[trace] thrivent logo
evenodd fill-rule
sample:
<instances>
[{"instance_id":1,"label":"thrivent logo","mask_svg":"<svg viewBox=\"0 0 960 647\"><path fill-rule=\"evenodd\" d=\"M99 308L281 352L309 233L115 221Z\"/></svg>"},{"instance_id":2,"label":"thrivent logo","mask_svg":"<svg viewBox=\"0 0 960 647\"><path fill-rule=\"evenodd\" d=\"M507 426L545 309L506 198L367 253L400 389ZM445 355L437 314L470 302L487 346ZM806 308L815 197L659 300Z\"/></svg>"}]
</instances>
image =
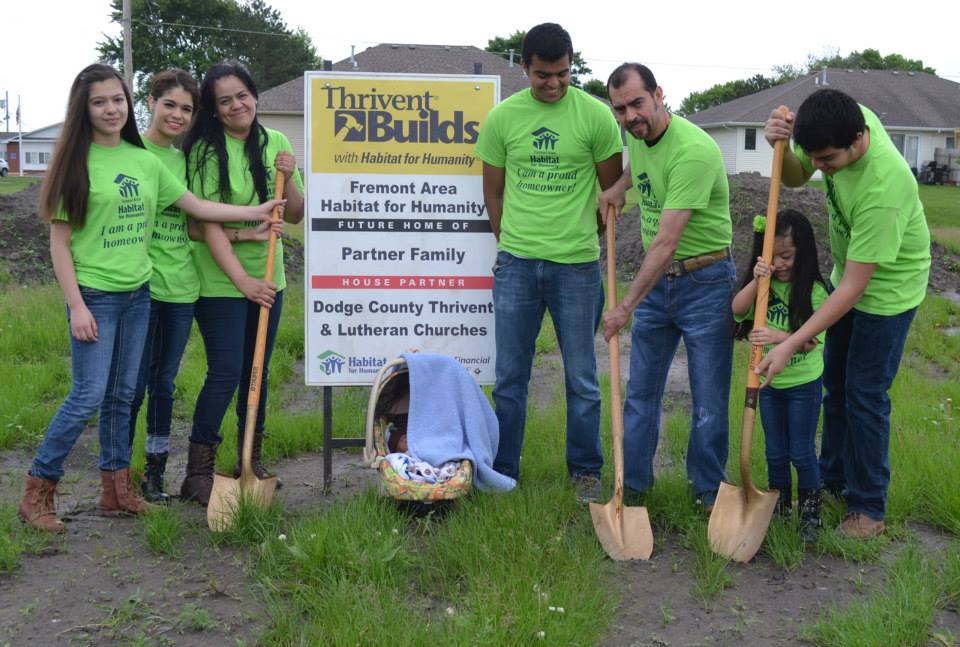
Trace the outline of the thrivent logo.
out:
<instances>
[{"instance_id":1,"label":"thrivent logo","mask_svg":"<svg viewBox=\"0 0 960 647\"><path fill-rule=\"evenodd\" d=\"M479 121L466 121L463 111L454 111L449 115L442 115L436 104L440 97L427 91L420 94L402 94L380 93L374 87L368 92L353 92L342 86L323 87L326 98L326 108L334 111L334 136L338 141L376 143L388 142L405 143L427 143L472 144L476 142L479 131Z\"/></svg>"}]
</instances>

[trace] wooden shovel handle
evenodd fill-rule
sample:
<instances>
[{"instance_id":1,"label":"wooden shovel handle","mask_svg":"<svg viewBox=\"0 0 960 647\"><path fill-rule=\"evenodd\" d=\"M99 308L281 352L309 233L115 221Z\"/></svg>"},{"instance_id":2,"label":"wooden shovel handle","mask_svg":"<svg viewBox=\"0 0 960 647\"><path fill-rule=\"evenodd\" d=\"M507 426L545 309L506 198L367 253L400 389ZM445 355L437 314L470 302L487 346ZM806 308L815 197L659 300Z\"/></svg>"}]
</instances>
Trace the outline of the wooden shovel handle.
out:
<instances>
[{"instance_id":1,"label":"wooden shovel handle","mask_svg":"<svg viewBox=\"0 0 960 647\"><path fill-rule=\"evenodd\" d=\"M250 375L241 463L241 480L255 478L252 471L252 451L262 383L262 377L270 309L262 305L260 308L255 346ZM269 233L267 258L264 279L269 282L273 280L277 238L276 232L271 228ZM274 198L279 200L283 196L285 181L283 173L276 171ZM272 213L272 222L278 222L282 219L280 206L275 206Z\"/></svg>"},{"instance_id":2,"label":"wooden shovel handle","mask_svg":"<svg viewBox=\"0 0 960 647\"><path fill-rule=\"evenodd\" d=\"M609 340L610 372L610 401L613 432L612 437L615 479L614 484L614 501L618 511L622 508L624 459L623 458L623 440L624 430L620 378L620 357L618 335L614 334ZM611 310L617 306L616 254L616 208L610 204L607 209L606 230L607 264L607 311Z\"/></svg>"},{"instance_id":3,"label":"wooden shovel handle","mask_svg":"<svg viewBox=\"0 0 960 647\"><path fill-rule=\"evenodd\" d=\"M763 344L752 344L747 373L745 407L741 430L740 467L742 482L749 495L753 489L750 473L750 460L760 382L755 370L763 356ZM783 162L786 140L777 140L774 145L774 152L772 165L762 252L763 259L769 266L772 261ZM766 327L766 321L770 281L770 275L758 279L754 313L754 327ZM785 118L789 109L782 105L777 109Z\"/></svg>"}]
</instances>

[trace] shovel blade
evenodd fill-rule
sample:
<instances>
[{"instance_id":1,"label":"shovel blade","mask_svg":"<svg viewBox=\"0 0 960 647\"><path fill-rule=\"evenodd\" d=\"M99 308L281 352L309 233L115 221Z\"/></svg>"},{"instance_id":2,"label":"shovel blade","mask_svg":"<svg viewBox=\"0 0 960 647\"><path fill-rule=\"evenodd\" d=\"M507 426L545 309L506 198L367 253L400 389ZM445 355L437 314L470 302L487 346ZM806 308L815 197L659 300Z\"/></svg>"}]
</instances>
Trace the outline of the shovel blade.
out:
<instances>
[{"instance_id":1,"label":"shovel blade","mask_svg":"<svg viewBox=\"0 0 960 647\"><path fill-rule=\"evenodd\" d=\"M753 487L742 488L726 482L721 482L708 525L708 536L712 549L717 553L738 562L747 562L756 554L762 543L773 515L779 495L779 491L762 492Z\"/></svg>"},{"instance_id":2,"label":"shovel blade","mask_svg":"<svg viewBox=\"0 0 960 647\"><path fill-rule=\"evenodd\" d=\"M277 477L273 476L260 480L251 474L249 478L235 478L231 475L216 473L207 510L208 527L214 532L221 532L229 528L233 523L241 498L246 500L261 508L266 508L270 506L276 486Z\"/></svg>"},{"instance_id":3,"label":"shovel blade","mask_svg":"<svg viewBox=\"0 0 960 647\"><path fill-rule=\"evenodd\" d=\"M646 507L635 507L617 506L616 500L612 500L605 505L591 503L589 507L596 533L601 545L610 558L617 561L641 559L646 560L650 558L653 548L653 536Z\"/></svg>"}]
</instances>

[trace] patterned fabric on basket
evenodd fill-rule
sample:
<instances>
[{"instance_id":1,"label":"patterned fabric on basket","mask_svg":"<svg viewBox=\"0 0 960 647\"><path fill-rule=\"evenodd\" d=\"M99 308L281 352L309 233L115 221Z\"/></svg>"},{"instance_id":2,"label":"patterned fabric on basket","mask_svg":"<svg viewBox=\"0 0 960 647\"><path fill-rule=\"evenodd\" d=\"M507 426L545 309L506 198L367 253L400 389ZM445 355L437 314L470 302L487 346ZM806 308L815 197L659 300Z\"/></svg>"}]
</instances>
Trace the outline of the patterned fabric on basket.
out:
<instances>
[{"instance_id":1,"label":"patterned fabric on basket","mask_svg":"<svg viewBox=\"0 0 960 647\"><path fill-rule=\"evenodd\" d=\"M384 436L385 422L381 419L374 424L374 442L378 458L379 492L396 500L430 502L456 499L470 492L473 479L473 466L469 460L462 460L456 475L449 480L439 483L432 483L413 481L402 477L384 458L387 452Z\"/></svg>"}]
</instances>

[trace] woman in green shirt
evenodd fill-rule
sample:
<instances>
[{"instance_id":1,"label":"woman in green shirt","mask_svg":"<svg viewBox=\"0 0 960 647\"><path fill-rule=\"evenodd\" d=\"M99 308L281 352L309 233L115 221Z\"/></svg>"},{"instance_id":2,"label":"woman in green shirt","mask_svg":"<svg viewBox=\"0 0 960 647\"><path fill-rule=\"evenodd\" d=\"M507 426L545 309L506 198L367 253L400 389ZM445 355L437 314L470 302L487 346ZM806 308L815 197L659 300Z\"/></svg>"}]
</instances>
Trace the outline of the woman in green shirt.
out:
<instances>
[{"instance_id":1,"label":"woman in green shirt","mask_svg":"<svg viewBox=\"0 0 960 647\"><path fill-rule=\"evenodd\" d=\"M282 243L278 242L273 282L264 281L268 245L257 243L229 244L240 237L244 222L204 225L203 240L195 245L193 251L200 282L200 294L195 306L195 315L205 346L209 370L196 404L188 458L187 474L181 488L181 499L192 499L207 505L212 487L216 447L221 442L220 425L237 387L238 451L242 444L248 388L260 306L271 307L253 454L253 469L260 479L268 475L261 461L270 356L279 322L285 284ZM303 184L288 140L282 133L262 127L257 119L257 89L247 70L235 61L212 66L202 81L200 109L184 144L189 185L197 194L229 204L253 204L270 196L277 171L286 175L284 220L295 224L303 218Z\"/></svg>"}]
</instances>

